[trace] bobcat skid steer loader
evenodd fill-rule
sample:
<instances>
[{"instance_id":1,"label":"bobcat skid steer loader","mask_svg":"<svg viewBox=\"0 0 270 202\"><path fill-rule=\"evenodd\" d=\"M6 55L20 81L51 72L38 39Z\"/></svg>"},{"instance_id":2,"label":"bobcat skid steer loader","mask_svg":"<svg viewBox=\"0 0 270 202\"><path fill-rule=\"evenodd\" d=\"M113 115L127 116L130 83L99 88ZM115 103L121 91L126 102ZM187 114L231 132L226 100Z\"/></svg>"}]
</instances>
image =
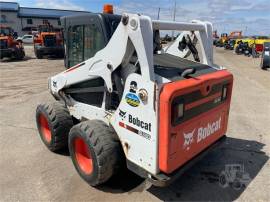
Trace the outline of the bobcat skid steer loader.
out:
<instances>
[{"instance_id":1,"label":"bobcat skid steer loader","mask_svg":"<svg viewBox=\"0 0 270 202\"><path fill-rule=\"evenodd\" d=\"M151 20L148 16L127 13L122 15L108 14L91 14L61 18L64 31L66 53L65 64L68 69L48 79L48 87L56 102L51 104L47 103L38 105L36 112L36 120L41 138L50 151L54 151L68 146L73 163L80 176L93 187L105 182L124 166L157 186L166 186L179 176L212 148L224 139L227 128L233 81L233 75L226 70L213 65L212 34L212 26L209 22L194 21L190 23L167 21ZM172 49L164 50L160 44L159 35L159 30L176 30L183 31L181 40L177 40L179 56L175 53L171 54ZM202 51L200 58L193 44L195 36ZM193 55L195 62L184 57L188 54Z\"/></svg>"}]
</instances>

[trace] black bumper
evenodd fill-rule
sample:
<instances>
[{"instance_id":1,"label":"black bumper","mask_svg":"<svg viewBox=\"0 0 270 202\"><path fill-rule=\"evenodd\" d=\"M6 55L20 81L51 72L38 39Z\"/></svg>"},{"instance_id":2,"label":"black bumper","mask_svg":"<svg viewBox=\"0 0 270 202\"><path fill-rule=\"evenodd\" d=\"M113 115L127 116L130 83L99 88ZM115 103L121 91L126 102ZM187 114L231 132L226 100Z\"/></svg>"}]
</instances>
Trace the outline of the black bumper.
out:
<instances>
[{"instance_id":1,"label":"black bumper","mask_svg":"<svg viewBox=\"0 0 270 202\"><path fill-rule=\"evenodd\" d=\"M64 52L64 48L63 46L51 47L38 46L37 48L36 46L36 51L37 51L43 54L43 55L58 54L63 54Z\"/></svg>"},{"instance_id":2,"label":"black bumper","mask_svg":"<svg viewBox=\"0 0 270 202\"><path fill-rule=\"evenodd\" d=\"M227 139L225 135L218 140L192 159L182 166L177 170L170 174L160 173L154 176L150 174L146 171L140 167L131 162L127 160L127 167L138 175L144 178L147 178L154 186L163 187L167 186L177 179L195 164L208 154L209 152L218 146Z\"/></svg>"},{"instance_id":3,"label":"black bumper","mask_svg":"<svg viewBox=\"0 0 270 202\"><path fill-rule=\"evenodd\" d=\"M15 50L16 49L9 48L7 49L0 49L0 58L6 57L10 57L14 54Z\"/></svg>"}]
</instances>

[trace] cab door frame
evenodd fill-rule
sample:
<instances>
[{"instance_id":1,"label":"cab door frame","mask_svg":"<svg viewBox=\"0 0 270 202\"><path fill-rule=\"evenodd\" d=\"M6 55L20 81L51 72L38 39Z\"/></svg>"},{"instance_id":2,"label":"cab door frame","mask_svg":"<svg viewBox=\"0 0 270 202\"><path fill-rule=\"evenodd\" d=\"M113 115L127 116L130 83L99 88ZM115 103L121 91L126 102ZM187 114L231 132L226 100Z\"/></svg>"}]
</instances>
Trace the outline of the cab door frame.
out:
<instances>
[{"instance_id":1,"label":"cab door frame","mask_svg":"<svg viewBox=\"0 0 270 202\"><path fill-rule=\"evenodd\" d=\"M67 69L71 67L70 65L69 48L68 41L69 43L69 30L71 27L78 26L95 25L103 36L104 44L104 48L108 42L108 38L106 34L106 30L103 29L105 28L102 22L102 17L101 15L93 14L84 14L86 15L70 16L62 18L61 19L61 23L63 26L64 38L64 42L65 50L66 54L64 59L65 61L65 66ZM82 61L81 61L77 64L84 61L88 59L86 58L84 58L84 52L83 54ZM83 39L84 37L84 26L83 28ZM84 40L83 42L83 47L84 45Z\"/></svg>"}]
</instances>

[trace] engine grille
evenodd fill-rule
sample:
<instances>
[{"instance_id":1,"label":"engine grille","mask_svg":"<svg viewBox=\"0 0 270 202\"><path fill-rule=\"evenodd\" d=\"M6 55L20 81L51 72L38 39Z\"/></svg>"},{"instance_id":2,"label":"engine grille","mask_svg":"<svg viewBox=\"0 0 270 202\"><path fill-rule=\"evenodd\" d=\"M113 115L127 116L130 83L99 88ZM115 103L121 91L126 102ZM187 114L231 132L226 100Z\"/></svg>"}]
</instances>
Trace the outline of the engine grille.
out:
<instances>
[{"instance_id":1,"label":"engine grille","mask_svg":"<svg viewBox=\"0 0 270 202\"><path fill-rule=\"evenodd\" d=\"M47 47L52 47L56 46L56 37L53 35L48 35L44 36L44 46Z\"/></svg>"},{"instance_id":2,"label":"engine grille","mask_svg":"<svg viewBox=\"0 0 270 202\"><path fill-rule=\"evenodd\" d=\"M203 96L200 91L201 90L197 90L191 93L177 97L174 99L173 104L178 102L178 100L184 103L184 114L183 118L173 121L172 124L174 126L184 122L188 120L212 109L218 106L226 101L221 99L222 91L224 86L229 86L229 82L225 80L225 82L220 83L213 86L210 92L207 96Z\"/></svg>"}]
</instances>

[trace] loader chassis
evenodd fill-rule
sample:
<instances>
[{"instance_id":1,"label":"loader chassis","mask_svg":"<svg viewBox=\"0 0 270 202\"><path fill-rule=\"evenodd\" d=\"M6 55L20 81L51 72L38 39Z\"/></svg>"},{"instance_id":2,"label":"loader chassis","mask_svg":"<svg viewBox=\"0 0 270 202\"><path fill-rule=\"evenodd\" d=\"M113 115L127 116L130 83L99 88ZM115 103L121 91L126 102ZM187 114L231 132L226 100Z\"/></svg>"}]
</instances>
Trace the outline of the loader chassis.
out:
<instances>
[{"instance_id":1,"label":"loader chassis","mask_svg":"<svg viewBox=\"0 0 270 202\"><path fill-rule=\"evenodd\" d=\"M159 179L163 182L170 179L169 175L174 173L186 165L191 159L196 158L201 152L221 139L226 132L232 85L232 75L219 67L213 67L212 36L212 26L209 22L194 21L190 23L181 23L162 21L153 21L147 16L128 14L119 15L97 14L90 14L81 16L66 17L62 19L65 39L67 56L65 62L67 70L50 78L49 87L52 95L57 99L63 100L73 118L79 122L86 120L97 120L107 124L116 134L126 159L128 168L142 176L151 179L154 184L159 185L152 179ZM195 33L202 49L201 63L191 61L176 56L174 45L166 50L162 49L157 39L159 30L185 30L184 35ZM78 125L84 129L82 137L94 123L90 121L88 127L86 121ZM179 55L188 54L189 50L179 50ZM79 172L84 179L89 182L87 176ZM73 138L75 129L70 131ZM79 170L75 160L75 168ZM90 185L96 185L96 180ZM91 155L85 155L89 159ZM79 127L75 125L76 131Z\"/></svg>"}]
</instances>

